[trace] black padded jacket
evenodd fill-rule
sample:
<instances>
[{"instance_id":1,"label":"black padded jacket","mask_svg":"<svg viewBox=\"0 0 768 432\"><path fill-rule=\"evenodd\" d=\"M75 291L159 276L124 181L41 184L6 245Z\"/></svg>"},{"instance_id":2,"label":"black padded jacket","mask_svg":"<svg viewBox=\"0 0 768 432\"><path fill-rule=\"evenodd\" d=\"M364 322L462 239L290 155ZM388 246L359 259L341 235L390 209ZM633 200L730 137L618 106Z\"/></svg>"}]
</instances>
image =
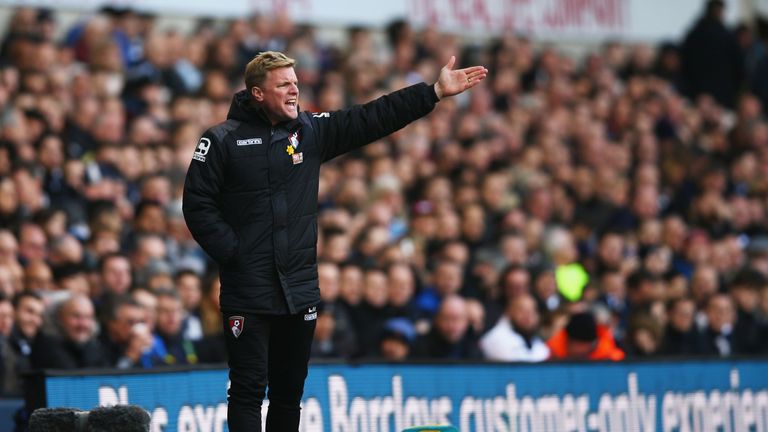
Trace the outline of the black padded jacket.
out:
<instances>
[{"instance_id":1,"label":"black padded jacket","mask_svg":"<svg viewBox=\"0 0 768 432\"><path fill-rule=\"evenodd\" d=\"M368 103L333 112L314 113L301 111L297 119L272 125L258 106L254 106L248 91L242 90L235 95L226 121L208 129L203 135L196 149L185 180L183 206L185 220L194 238L220 266L221 292L221 309L229 313L297 314L317 304L320 300L317 271L317 207L320 164L390 134L430 112L438 100L433 87L420 83L386 95Z\"/></svg>"}]
</instances>

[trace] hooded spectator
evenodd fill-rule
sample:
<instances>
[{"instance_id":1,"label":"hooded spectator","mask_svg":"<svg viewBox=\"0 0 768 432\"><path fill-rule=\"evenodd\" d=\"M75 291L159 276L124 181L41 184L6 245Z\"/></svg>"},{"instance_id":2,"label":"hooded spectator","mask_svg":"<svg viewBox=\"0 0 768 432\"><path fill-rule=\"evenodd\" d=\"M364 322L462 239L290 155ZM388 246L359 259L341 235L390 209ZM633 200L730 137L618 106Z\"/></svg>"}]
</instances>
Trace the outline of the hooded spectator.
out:
<instances>
[{"instance_id":1,"label":"hooded spectator","mask_svg":"<svg viewBox=\"0 0 768 432\"><path fill-rule=\"evenodd\" d=\"M743 77L743 58L734 37L724 24L725 3L721 0L709 0L703 15L686 35L681 48L682 66L686 95L692 98L696 98L702 94L707 94L714 97L718 103L731 109L735 104L736 96Z\"/></svg>"}]
</instances>

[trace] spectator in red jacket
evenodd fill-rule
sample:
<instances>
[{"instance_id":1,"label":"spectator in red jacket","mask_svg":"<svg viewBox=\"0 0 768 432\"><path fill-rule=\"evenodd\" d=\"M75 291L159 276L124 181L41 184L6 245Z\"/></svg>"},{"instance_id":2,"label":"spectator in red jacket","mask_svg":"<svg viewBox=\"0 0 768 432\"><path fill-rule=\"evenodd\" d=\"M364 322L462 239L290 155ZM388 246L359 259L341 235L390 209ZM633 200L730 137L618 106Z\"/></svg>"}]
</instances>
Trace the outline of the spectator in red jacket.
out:
<instances>
[{"instance_id":1,"label":"spectator in red jacket","mask_svg":"<svg viewBox=\"0 0 768 432\"><path fill-rule=\"evenodd\" d=\"M555 334L547 343L551 352L551 359L584 360L604 360L619 361L624 359L625 355L623 351L617 347L614 339L609 328L597 323L594 316L589 312L582 312L572 315L566 327Z\"/></svg>"}]
</instances>

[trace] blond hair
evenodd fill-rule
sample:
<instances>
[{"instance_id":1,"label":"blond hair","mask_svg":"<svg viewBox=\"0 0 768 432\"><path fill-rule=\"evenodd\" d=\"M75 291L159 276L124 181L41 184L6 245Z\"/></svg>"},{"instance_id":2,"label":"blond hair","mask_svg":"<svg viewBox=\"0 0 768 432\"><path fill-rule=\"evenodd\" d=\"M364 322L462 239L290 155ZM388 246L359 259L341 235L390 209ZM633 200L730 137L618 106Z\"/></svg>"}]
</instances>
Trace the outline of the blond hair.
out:
<instances>
[{"instance_id":1,"label":"blond hair","mask_svg":"<svg viewBox=\"0 0 768 432\"><path fill-rule=\"evenodd\" d=\"M246 65L244 77L246 88L251 89L252 87L262 85L268 71L284 67L292 67L296 64L296 60L288 57L284 54L280 52L270 51L266 51L259 54L255 57Z\"/></svg>"}]
</instances>

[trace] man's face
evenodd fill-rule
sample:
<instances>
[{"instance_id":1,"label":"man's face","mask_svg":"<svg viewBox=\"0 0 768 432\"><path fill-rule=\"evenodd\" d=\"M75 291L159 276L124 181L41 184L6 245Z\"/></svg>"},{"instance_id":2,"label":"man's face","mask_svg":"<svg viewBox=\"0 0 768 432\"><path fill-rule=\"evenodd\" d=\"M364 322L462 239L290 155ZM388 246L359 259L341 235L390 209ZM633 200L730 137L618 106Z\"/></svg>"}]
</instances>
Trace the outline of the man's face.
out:
<instances>
[{"instance_id":1,"label":"man's face","mask_svg":"<svg viewBox=\"0 0 768 432\"><path fill-rule=\"evenodd\" d=\"M132 329L136 324L143 323L145 318L145 314L141 307L129 304L125 304L118 308L114 320L108 323L107 324L110 335L113 341L119 343L128 343L130 339Z\"/></svg>"},{"instance_id":2,"label":"man's face","mask_svg":"<svg viewBox=\"0 0 768 432\"><path fill-rule=\"evenodd\" d=\"M70 302L64 305L60 315L60 320L63 332L66 338L76 343L81 344L85 343L93 336L95 329L94 309L91 303L86 299L81 298Z\"/></svg>"},{"instance_id":3,"label":"man's face","mask_svg":"<svg viewBox=\"0 0 768 432\"><path fill-rule=\"evenodd\" d=\"M454 294L459 291L463 282L462 279L462 269L460 265L450 262L446 262L438 267L434 276L434 284L436 289L441 296L446 296L450 294Z\"/></svg>"},{"instance_id":4,"label":"man's face","mask_svg":"<svg viewBox=\"0 0 768 432\"><path fill-rule=\"evenodd\" d=\"M748 286L734 286L732 289L731 294L738 308L746 312L753 312L759 304L760 299L760 295L758 290Z\"/></svg>"},{"instance_id":5,"label":"man's face","mask_svg":"<svg viewBox=\"0 0 768 432\"><path fill-rule=\"evenodd\" d=\"M0 262L11 262L17 260L18 248L18 244L14 236L8 232L2 232L0 235Z\"/></svg>"},{"instance_id":6,"label":"man's face","mask_svg":"<svg viewBox=\"0 0 768 432\"><path fill-rule=\"evenodd\" d=\"M335 301L339 294L339 272L337 266L333 264L321 264L318 268L318 274L321 297L324 301L331 302Z\"/></svg>"},{"instance_id":7,"label":"man's face","mask_svg":"<svg viewBox=\"0 0 768 432\"><path fill-rule=\"evenodd\" d=\"M102 274L103 283L108 291L117 294L123 294L127 292L131 284L131 272L130 263L125 257L116 257L108 260L103 269Z\"/></svg>"},{"instance_id":8,"label":"man's face","mask_svg":"<svg viewBox=\"0 0 768 432\"><path fill-rule=\"evenodd\" d=\"M42 301L33 297L22 297L18 304L15 317L16 321L16 324L24 336L30 339L36 335L42 325L44 309L44 305Z\"/></svg>"},{"instance_id":9,"label":"man's face","mask_svg":"<svg viewBox=\"0 0 768 432\"><path fill-rule=\"evenodd\" d=\"M137 227L139 231L157 234L163 234L166 230L166 221L163 209L159 206L153 206L144 209L143 213L136 219Z\"/></svg>"},{"instance_id":10,"label":"man's face","mask_svg":"<svg viewBox=\"0 0 768 432\"><path fill-rule=\"evenodd\" d=\"M268 71L262 85L253 87L251 91L254 98L265 111L270 120L274 124L288 120L296 119L298 116L298 100L299 94L298 81L293 67L283 67Z\"/></svg>"},{"instance_id":11,"label":"man's face","mask_svg":"<svg viewBox=\"0 0 768 432\"><path fill-rule=\"evenodd\" d=\"M36 262L27 266L25 273L25 289L32 291L46 291L51 289L53 284L53 277L51 269L48 266L41 262Z\"/></svg>"},{"instance_id":12,"label":"man's face","mask_svg":"<svg viewBox=\"0 0 768 432\"><path fill-rule=\"evenodd\" d=\"M717 332L723 331L726 326L732 326L735 321L735 308L731 298L726 295L718 295L710 300L707 307L706 313L710 328Z\"/></svg>"},{"instance_id":13,"label":"man's face","mask_svg":"<svg viewBox=\"0 0 768 432\"><path fill-rule=\"evenodd\" d=\"M390 304L397 306L402 306L408 303L412 298L414 290L414 285L413 276L408 268L404 266L393 267L389 273L388 296Z\"/></svg>"},{"instance_id":14,"label":"man's face","mask_svg":"<svg viewBox=\"0 0 768 432\"><path fill-rule=\"evenodd\" d=\"M47 255L47 242L44 231L40 228L36 226L25 226L21 232L19 250L22 256L31 261L40 260L44 260Z\"/></svg>"},{"instance_id":15,"label":"man's face","mask_svg":"<svg viewBox=\"0 0 768 432\"><path fill-rule=\"evenodd\" d=\"M350 304L356 304L361 300L363 289L363 273L359 267L351 266L342 270L340 282L340 294L343 299Z\"/></svg>"},{"instance_id":16,"label":"man's face","mask_svg":"<svg viewBox=\"0 0 768 432\"><path fill-rule=\"evenodd\" d=\"M189 311L193 311L199 307L202 297L202 289L200 279L192 274L187 274L179 279L176 284L177 291L180 295L183 307Z\"/></svg>"},{"instance_id":17,"label":"man's face","mask_svg":"<svg viewBox=\"0 0 768 432\"><path fill-rule=\"evenodd\" d=\"M680 301L675 306L672 311L670 318L670 322L673 327L679 331L686 332L692 328L696 312L694 301Z\"/></svg>"},{"instance_id":18,"label":"man's face","mask_svg":"<svg viewBox=\"0 0 768 432\"><path fill-rule=\"evenodd\" d=\"M157 311L157 330L161 333L168 336L176 335L181 329L182 323L184 316L181 300L167 296L161 296L158 298Z\"/></svg>"},{"instance_id":19,"label":"man's face","mask_svg":"<svg viewBox=\"0 0 768 432\"><path fill-rule=\"evenodd\" d=\"M535 300L529 296L525 296L522 298L518 299L511 305L509 313L511 321L515 329L520 333L524 335L533 335L537 331L539 323L539 316Z\"/></svg>"},{"instance_id":20,"label":"man's face","mask_svg":"<svg viewBox=\"0 0 768 432\"><path fill-rule=\"evenodd\" d=\"M406 359L410 350L408 344L398 338L388 337L381 341L380 347L382 355L387 361L402 361Z\"/></svg>"},{"instance_id":21,"label":"man's face","mask_svg":"<svg viewBox=\"0 0 768 432\"><path fill-rule=\"evenodd\" d=\"M157 317L157 310L158 300L156 296L145 290L138 290L132 293L132 298L142 306L144 317L143 321L149 326L151 331L154 331Z\"/></svg>"},{"instance_id":22,"label":"man's face","mask_svg":"<svg viewBox=\"0 0 768 432\"><path fill-rule=\"evenodd\" d=\"M458 343L464 336L469 326L469 318L467 314L466 306L463 302L451 301L449 303L441 306L435 321L435 325L442 336L450 343Z\"/></svg>"},{"instance_id":23,"label":"man's face","mask_svg":"<svg viewBox=\"0 0 768 432\"><path fill-rule=\"evenodd\" d=\"M527 295L530 291L530 275L528 271L524 269L519 269L506 274L505 280L503 282L504 286L503 286L505 294L508 298L513 298L522 295Z\"/></svg>"}]
</instances>

